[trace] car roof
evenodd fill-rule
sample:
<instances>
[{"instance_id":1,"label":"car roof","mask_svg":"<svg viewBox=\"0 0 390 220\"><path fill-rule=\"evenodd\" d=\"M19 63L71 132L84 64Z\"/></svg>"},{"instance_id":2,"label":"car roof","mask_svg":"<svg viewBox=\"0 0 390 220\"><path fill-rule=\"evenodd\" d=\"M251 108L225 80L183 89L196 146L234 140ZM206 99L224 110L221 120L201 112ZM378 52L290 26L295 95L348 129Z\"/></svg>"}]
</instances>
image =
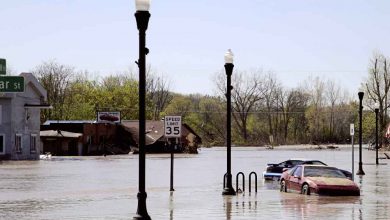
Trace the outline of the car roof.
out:
<instances>
[{"instance_id":1,"label":"car roof","mask_svg":"<svg viewBox=\"0 0 390 220\"><path fill-rule=\"evenodd\" d=\"M296 166L309 167L324 167L337 169L339 168L324 165L320 165L306 164L301 164Z\"/></svg>"},{"instance_id":2,"label":"car roof","mask_svg":"<svg viewBox=\"0 0 390 220\"><path fill-rule=\"evenodd\" d=\"M312 159L302 158L291 158L288 160L293 160L308 161L321 161L317 159Z\"/></svg>"}]
</instances>

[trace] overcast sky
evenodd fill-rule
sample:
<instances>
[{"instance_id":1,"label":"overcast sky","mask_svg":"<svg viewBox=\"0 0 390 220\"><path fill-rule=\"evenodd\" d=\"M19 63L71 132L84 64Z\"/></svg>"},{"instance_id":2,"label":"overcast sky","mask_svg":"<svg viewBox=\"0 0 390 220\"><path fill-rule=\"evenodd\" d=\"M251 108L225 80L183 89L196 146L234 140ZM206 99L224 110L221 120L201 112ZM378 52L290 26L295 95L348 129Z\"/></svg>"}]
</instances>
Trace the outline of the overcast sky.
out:
<instances>
[{"instance_id":1,"label":"overcast sky","mask_svg":"<svg viewBox=\"0 0 390 220\"><path fill-rule=\"evenodd\" d=\"M366 77L369 61L374 51L378 51L390 57L390 1L382 0L324 0L320 1L300 0L153 0L150 9L151 15L147 37L147 47L151 50L146 60L156 72L164 74L171 82L171 88L174 92L213 94L214 84L211 76L223 69L224 61L223 56L227 49L231 48L235 55L235 69L242 71L261 68L266 71L273 71L285 86L294 87L311 75L335 80L352 93L357 92L361 82ZM0 57L7 59L8 66L18 73L28 71L45 61L53 59L60 63L73 66L79 70L87 70L99 76L103 76L136 67L134 61L138 59L138 32L134 17L135 7L134 0L2 0L0 6Z\"/></svg>"}]
</instances>

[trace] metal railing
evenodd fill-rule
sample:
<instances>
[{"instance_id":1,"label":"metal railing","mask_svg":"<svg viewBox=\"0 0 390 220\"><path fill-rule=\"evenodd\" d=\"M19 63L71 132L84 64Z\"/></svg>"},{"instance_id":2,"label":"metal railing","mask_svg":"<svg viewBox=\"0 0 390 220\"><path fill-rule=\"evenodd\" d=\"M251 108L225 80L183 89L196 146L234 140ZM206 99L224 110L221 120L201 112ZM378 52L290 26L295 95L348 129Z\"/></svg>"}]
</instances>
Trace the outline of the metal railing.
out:
<instances>
[{"instance_id":1,"label":"metal railing","mask_svg":"<svg viewBox=\"0 0 390 220\"><path fill-rule=\"evenodd\" d=\"M251 184L252 180L251 182L251 176L254 175L255 177L255 191L257 194L257 176L256 172L252 171L249 175L249 194L251 191Z\"/></svg>"},{"instance_id":2,"label":"metal railing","mask_svg":"<svg viewBox=\"0 0 390 220\"><path fill-rule=\"evenodd\" d=\"M241 192L245 192L245 176L243 172L239 172L238 174L237 172L236 179L236 192L239 192L239 187L238 189L239 181L239 177L241 174L243 183L242 185L242 189Z\"/></svg>"},{"instance_id":3,"label":"metal railing","mask_svg":"<svg viewBox=\"0 0 390 220\"><path fill-rule=\"evenodd\" d=\"M236 176L236 191L237 193L241 192L245 192L245 174L242 172L238 172ZM256 193L257 193L258 184L257 183L257 176L256 172L252 171L249 175L249 193L251 193L252 189L252 175L254 175L255 180L255 184L254 188ZM226 186L227 173L225 173L223 179L223 188L227 187ZM242 179L242 189L239 188L239 178L241 175Z\"/></svg>"}]
</instances>

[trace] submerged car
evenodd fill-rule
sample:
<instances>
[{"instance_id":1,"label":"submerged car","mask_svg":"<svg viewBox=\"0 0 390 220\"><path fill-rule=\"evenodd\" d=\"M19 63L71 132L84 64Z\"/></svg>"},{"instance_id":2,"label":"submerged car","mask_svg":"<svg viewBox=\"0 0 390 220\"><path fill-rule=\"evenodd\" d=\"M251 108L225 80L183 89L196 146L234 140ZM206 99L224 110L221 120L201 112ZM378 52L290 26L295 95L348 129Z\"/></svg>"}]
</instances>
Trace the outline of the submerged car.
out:
<instances>
[{"instance_id":1,"label":"submerged car","mask_svg":"<svg viewBox=\"0 0 390 220\"><path fill-rule=\"evenodd\" d=\"M318 160L308 159L300 159L296 158L298 159L290 159L277 164L267 164L266 170L263 173L263 178L266 180L271 180L275 179L279 180L283 172L297 165L322 165L326 166L328 165L323 162ZM347 178L352 179L352 173L346 170L339 169Z\"/></svg>"},{"instance_id":2,"label":"submerged car","mask_svg":"<svg viewBox=\"0 0 390 220\"><path fill-rule=\"evenodd\" d=\"M321 165L325 165L326 167L326 164L318 160L302 159L297 159L299 158L295 159L290 159L277 164L267 164L266 170L263 173L263 177L266 181L267 180L279 179L283 172L286 168L288 169L300 164L304 164Z\"/></svg>"},{"instance_id":3,"label":"submerged car","mask_svg":"<svg viewBox=\"0 0 390 220\"><path fill-rule=\"evenodd\" d=\"M344 173L340 170L338 168L320 165L297 165L291 169L284 172L283 173L280 179L280 191L284 192L293 191L297 191L302 194L309 195L314 193L319 195L342 196L360 196L360 190L356 183L346 177Z\"/></svg>"}]
</instances>

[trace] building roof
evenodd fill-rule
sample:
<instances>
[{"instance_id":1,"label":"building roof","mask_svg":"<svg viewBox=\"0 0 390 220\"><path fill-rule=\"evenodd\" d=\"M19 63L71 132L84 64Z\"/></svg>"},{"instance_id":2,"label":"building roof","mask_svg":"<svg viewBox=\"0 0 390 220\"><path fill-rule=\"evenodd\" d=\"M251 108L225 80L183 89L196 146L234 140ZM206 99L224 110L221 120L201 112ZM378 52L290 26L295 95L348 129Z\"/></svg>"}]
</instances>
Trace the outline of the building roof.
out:
<instances>
[{"instance_id":1,"label":"building roof","mask_svg":"<svg viewBox=\"0 0 390 220\"><path fill-rule=\"evenodd\" d=\"M164 132L164 121L160 120L159 121L147 120L145 125L146 133L145 139L146 145L149 145L154 143L159 140L165 139ZM121 125L128 131L132 134L132 138L138 143L139 137L138 139L139 127L139 121L137 120L122 120ZM187 125L188 124L183 123L181 133L182 131L182 136L185 136L189 134L187 133L192 133L199 138L201 142L201 138L197 135L194 130Z\"/></svg>"},{"instance_id":2,"label":"building roof","mask_svg":"<svg viewBox=\"0 0 390 220\"><path fill-rule=\"evenodd\" d=\"M48 120L44 122L43 125L58 124L89 124L96 123L96 121L94 120Z\"/></svg>"},{"instance_id":3,"label":"building roof","mask_svg":"<svg viewBox=\"0 0 390 220\"><path fill-rule=\"evenodd\" d=\"M145 144L148 145L152 144L159 140L160 138L164 137L164 125L163 121L153 121L147 120L145 126L146 124L146 129ZM138 143L139 141L138 135L139 131L139 121L137 120L122 120L121 124L125 129L131 133L134 140Z\"/></svg>"},{"instance_id":4,"label":"building roof","mask_svg":"<svg viewBox=\"0 0 390 220\"><path fill-rule=\"evenodd\" d=\"M40 131L40 136L43 137L58 137L73 138L77 138L82 136L84 134L80 133L76 133L70 132L59 130L47 130L45 131Z\"/></svg>"},{"instance_id":5,"label":"building roof","mask_svg":"<svg viewBox=\"0 0 390 220\"><path fill-rule=\"evenodd\" d=\"M27 85L30 84L34 90L35 91L37 92L39 96L43 98L44 101L47 101L47 92L44 88L38 81L34 76L32 73L28 73L24 72L19 75L22 76L23 76L25 81L26 86Z\"/></svg>"}]
</instances>

